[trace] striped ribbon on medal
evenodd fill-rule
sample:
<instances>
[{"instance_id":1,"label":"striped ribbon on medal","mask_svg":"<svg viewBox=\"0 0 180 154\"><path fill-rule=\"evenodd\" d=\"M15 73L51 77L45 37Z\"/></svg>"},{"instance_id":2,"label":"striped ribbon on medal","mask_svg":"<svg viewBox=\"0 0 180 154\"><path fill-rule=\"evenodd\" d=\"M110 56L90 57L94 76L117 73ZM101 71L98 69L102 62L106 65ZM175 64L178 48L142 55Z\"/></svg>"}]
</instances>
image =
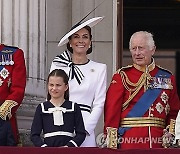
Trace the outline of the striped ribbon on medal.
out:
<instances>
[{"instance_id":1,"label":"striped ribbon on medal","mask_svg":"<svg viewBox=\"0 0 180 154\"><path fill-rule=\"evenodd\" d=\"M54 60L52 61L57 64L58 64L62 67L65 66L70 67L69 76L69 80L75 79L73 78L75 77L78 83L78 84L82 84L81 83L84 78L84 76L80 69L72 62L72 59L68 51L64 51L61 55L56 56Z\"/></svg>"}]
</instances>

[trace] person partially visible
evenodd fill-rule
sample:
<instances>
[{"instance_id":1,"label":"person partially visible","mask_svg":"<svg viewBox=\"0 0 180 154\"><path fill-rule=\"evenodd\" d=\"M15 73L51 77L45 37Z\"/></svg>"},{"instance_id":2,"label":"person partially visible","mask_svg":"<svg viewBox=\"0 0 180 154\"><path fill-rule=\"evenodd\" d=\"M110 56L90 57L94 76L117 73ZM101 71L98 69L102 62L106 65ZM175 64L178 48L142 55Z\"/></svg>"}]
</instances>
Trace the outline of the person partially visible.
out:
<instances>
[{"instance_id":1,"label":"person partially visible","mask_svg":"<svg viewBox=\"0 0 180 154\"><path fill-rule=\"evenodd\" d=\"M11 126L10 121L8 121L2 120L0 117L0 146L15 146L16 144L16 143L12 130Z\"/></svg>"},{"instance_id":2,"label":"person partially visible","mask_svg":"<svg viewBox=\"0 0 180 154\"><path fill-rule=\"evenodd\" d=\"M86 21L82 21L75 25L71 29L59 42L59 46L66 44L68 48L63 53L55 57L51 65L50 72L55 69L63 69L69 76L69 83L70 99L76 102L80 106L82 113L85 126L86 134L86 138L82 145L80 146L85 147L96 147L95 134L95 129L97 125L99 119L103 111L106 93L107 71L106 64L99 63L91 60L87 57L92 51L92 39L91 28L103 19L103 17L96 17L90 19Z\"/></svg>"},{"instance_id":3,"label":"person partially visible","mask_svg":"<svg viewBox=\"0 0 180 154\"><path fill-rule=\"evenodd\" d=\"M163 132L167 127L170 123L171 119L175 119L180 108L180 102L178 97L176 84L175 80L175 76L169 71L155 64L153 56L156 50L154 39L152 34L146 31L138 31L133 34L130 39L129 46L132 58L133 64L127 66L120 69L113 75L112 80L107 92L104 113L104 134L108 140L107 145L111 148L132 149L159 148L163 147L163 137L167 137ZM108 142L113 141L113 144Z\"/></svg>"},{"instance_id":4,"label":"person partially visible","mask_svg":"<svg viewBox=\"0 0 180 154\"><path fill-rule=\"evenodd\" d=\"M19 143L18 139L19 139L17 123L16 116L16 112L22 101L24 97L26 82L26 69L24 55L23 50L17 47L4 45L5 44L0 44L0 118L5 121L10 120L11 125L16 143L17 144Z\"/></svg>"},{"instance_id":5,"label":"person partially visible","mask_svg":"<svg viewBox=\"0 0 180 154\"><path fill-rule=\"evenodd\" d=\"M179 148L180 148L180 109L179 111L175 121L174 132L175 139L174 140L174 145Z\"/></svg>"},{"instance_id":6,"label":"person partially visible","mask_svg":"<svg viewBox=\"0 0 180 154\"><path fill-rule=\"evenodd\" d=\"M31 129L31 140L35 146L40 147L79 147L82 143L84 140L86 135L82 116L80 108L77 103L75 103L71 101L69 101L69 90L68 81L69 79L67 75L63 70L59 69L54 69L49 75L47 81L48 93L47 97L47 101L38 105L35 113ZM41 137L42 132L43 133L43 137Z\"/></svg>"}]
</instances>

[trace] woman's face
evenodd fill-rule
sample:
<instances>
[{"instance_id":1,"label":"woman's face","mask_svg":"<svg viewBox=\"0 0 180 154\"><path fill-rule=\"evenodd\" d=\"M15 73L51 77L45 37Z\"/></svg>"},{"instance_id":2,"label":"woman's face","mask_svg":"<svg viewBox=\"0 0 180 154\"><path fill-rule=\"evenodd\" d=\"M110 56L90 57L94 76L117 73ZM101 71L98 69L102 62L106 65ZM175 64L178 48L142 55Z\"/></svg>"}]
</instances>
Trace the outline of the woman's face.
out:
<instances>
[{"instance_id":1,"label":"woman's face","mask_svg":"<svg viewBox=\"0 0 180 154\"><path fill-rule=\"evenodd\" d=\"M63 98L64 98L64 94L67 89L68 89L68 85L65 84L62 77L52 76L49 77L48 88L49 94L51 95L51 99L57 99L62 97Z\"/></svg>"},{"instance_id":2,"label":"woman's face","mask_svg":"<svg viewBox=\"0 0 180 154\"><path fill-rule=\"evenodd\" d=\"M91 42L90 35L88 30L84 28L81 29L72 35L70 42L69 40L70 46L71 46L73 50L73 54L85 54L86 56L86 53L89 48L91 44Z\"/></svg>"}]
</instances>

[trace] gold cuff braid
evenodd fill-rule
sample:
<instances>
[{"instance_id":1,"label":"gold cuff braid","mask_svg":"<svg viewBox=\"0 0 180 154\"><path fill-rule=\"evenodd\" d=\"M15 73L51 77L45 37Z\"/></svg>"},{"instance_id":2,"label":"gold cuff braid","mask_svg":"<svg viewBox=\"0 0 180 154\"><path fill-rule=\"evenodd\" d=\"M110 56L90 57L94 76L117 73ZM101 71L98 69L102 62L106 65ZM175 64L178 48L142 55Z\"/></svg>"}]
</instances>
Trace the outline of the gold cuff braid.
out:
<instances>
[{"instance_id":1,"label":"gold cuff braid","mask_svg":"<svg viewBox=\"0 0 180 154\"><path fill-rule=\"evenodd\" d=\"M18 105L18 103L12 100L6 100L0 107L0 118L3 118L1 119L6 120L6 119L8 115L9 119L11 118L12 114L11 115L11 110L14 106Z\"/></svg>"},{"instance_id":2,"label":"gold cuff braid","mask_svg":"<svg viewBox=\"0 0 180 154\"><path fill-rule=\"evenodd\" d=\"M117 128L108 127L106 128L107 130L107 136L106 140L107 144L107 148L117 149Z\"/></svg>"},{"instance_id":3,"label":"gold cuff braid","mask_svg":"<svg viewBox=\"0 0 180 154\"><path fill-rule=\"evenodd\" d=\"M175 126L176 120L172 119L170 119L169 132L170 133L174 135L175 137Z\"/></svg>"}]
</instances>

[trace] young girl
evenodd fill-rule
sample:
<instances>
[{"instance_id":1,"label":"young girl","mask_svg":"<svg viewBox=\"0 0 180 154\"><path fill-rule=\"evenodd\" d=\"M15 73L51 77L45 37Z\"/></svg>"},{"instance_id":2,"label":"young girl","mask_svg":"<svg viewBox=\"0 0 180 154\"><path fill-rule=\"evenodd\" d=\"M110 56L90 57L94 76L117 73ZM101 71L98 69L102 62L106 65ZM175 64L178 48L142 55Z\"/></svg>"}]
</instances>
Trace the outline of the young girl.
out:
<instances>
[{"instance_id":1,"label":"young girl","mask_svg":"<svg viewBox=\"0 0 180 154\"><path fill-rule=\"evenodd\" d=\"M58 147L62 146L71 147L77 147L81 145L84 140L86 135L83 121L81 111L79 107L76 103L69 101L69 98L68 77L64 71L60 69L55 69L49 74L47 82L48 92L47 101L38 105L35 114L31 129L31 140L35 146L42 147L48 146L49 147ZM43 132L44 139L41 138L41 134L42 130Z\"/></svg>"}]
</instances>

